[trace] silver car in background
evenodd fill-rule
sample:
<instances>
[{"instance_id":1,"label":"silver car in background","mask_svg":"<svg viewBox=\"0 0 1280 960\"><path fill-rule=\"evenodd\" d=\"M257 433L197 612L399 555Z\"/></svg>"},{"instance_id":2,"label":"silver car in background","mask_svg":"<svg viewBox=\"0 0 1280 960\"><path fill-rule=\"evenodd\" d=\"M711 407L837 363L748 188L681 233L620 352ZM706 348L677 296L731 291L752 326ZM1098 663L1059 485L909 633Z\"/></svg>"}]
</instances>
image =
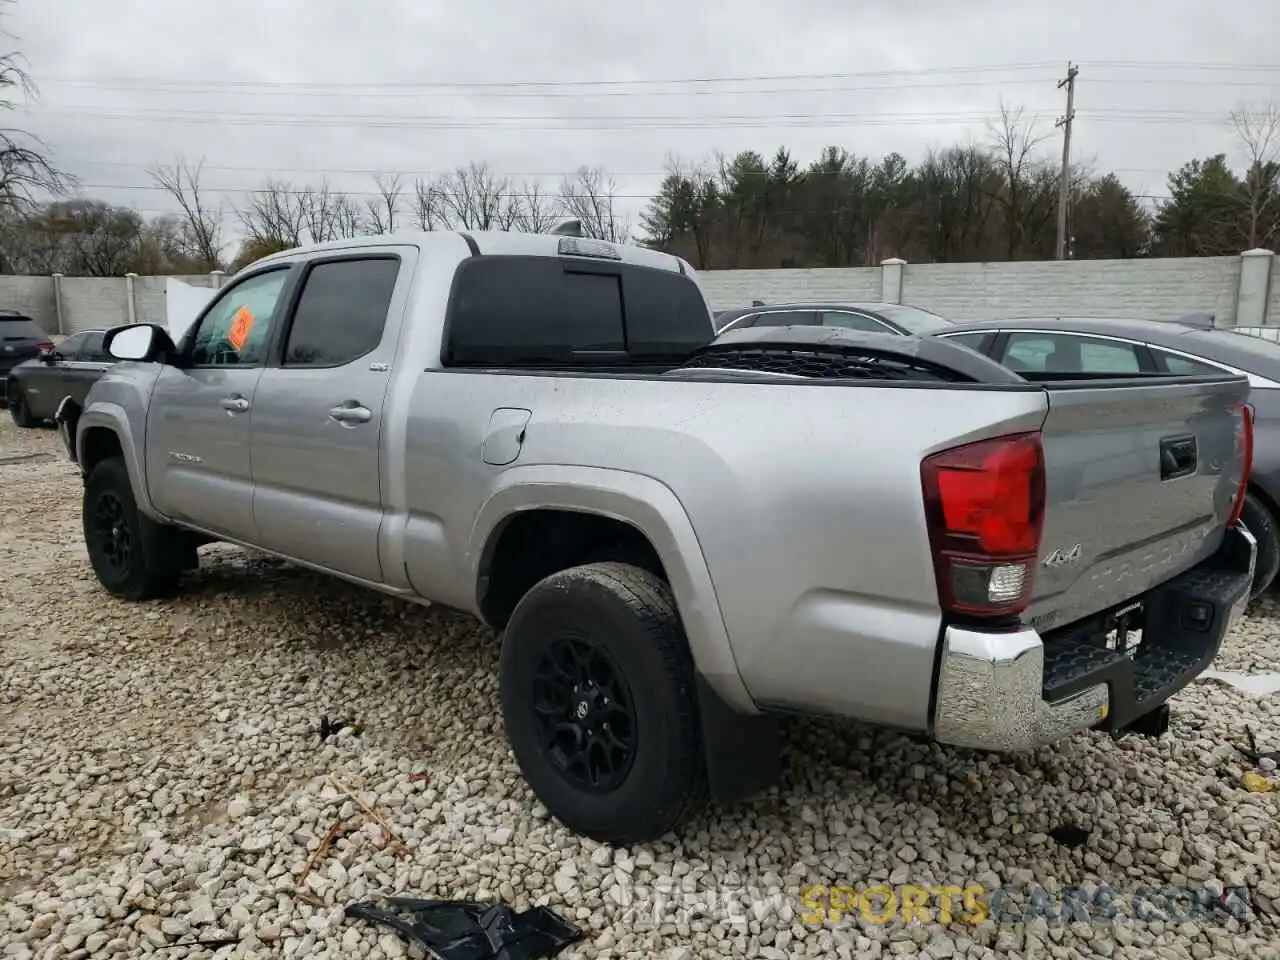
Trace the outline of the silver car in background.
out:
<instances>
[{"instance_id":1,"label":"silver car in background","mask_svg":"<svg viewBox=\"0 0 1280 960\"><path fill-rule=\"evenodd\" d=\"M883 302L793 302L777 304L757 303L750 307L718 312L715 317L716 333L720 334L754 327L811 326L842 328L874 333L921 336L949 328L953 324L945 318L916 306Z\"/></svg>"},{"instance_id":2,"label":"silver car in background","mask_svg":"<svg viewBox=\"0 0 1280 960\"><path fill-rule=\"evenodd\" d=\"M1263 593L1280 573L1280 343L1228 329L1213 327L1213 316L1199 313L1173 321L1060 317L1020 318L956 324L934 334L977 350L1016 372L1067 376L1132 374L1220 376L1223 372L1247 376L1250 384L1250 403L1254 417L1254 447L1251 480L1242 519L1257 540L1257 560L1253 596Z\"/></svg>"}]
</instances>

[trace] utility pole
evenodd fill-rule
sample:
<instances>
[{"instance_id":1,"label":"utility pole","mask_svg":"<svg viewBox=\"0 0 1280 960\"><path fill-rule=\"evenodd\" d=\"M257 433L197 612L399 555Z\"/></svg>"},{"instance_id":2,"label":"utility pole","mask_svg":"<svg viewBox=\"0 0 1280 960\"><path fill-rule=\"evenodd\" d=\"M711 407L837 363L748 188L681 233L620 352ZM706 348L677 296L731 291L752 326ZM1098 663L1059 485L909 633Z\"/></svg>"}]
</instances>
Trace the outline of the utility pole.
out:
<instances>
[{"instance_id":1,"label":"utility pole","mask_svg":"<svg viewBox=\"0 0 1280 960\"><path fill-rule=\"evenodd\" d=\"M1057 84L1059 89L1067 87L1067 105L1065 115L1057 120L1055 125L1064 129L1063 151L1057 225L1056 259L1062 260L1066 258L1068 210L1070 199L1070 151L1072 124L1074 117L1074 98L1075 80L1079 69L1069 62L1067 76Z\"/></svg>"}]
</instances>

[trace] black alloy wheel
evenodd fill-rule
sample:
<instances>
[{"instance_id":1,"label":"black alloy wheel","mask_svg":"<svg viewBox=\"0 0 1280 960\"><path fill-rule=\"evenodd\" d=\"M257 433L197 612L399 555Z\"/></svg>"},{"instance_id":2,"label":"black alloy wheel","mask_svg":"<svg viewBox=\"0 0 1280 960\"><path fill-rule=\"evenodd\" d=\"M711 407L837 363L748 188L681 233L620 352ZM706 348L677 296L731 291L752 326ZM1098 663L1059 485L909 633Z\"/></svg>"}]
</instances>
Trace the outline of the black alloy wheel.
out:
<instances>
[{"instance_id":1,"label":"black alloy wheel","mask_svg":"<svg viewBox=\"0 0 1280 960\"><path fill-rule=\"evenodd\" d=\"M125 512L125 505L115 490L105 490L98 493L92 506L91 529L93 538L104 562L115 573L122 574L128 569L133 547L131 534Z\"/></svg>"},{"instance_id":2,"label":"black alloy wheel","mask_svg":"<svg viewBox=\"0 0 1280 960\"><path fill-rule=\"evenodd\" d=\"M545 748L558 772L578 788L590 792L606 792L616 789L628 776L635 760L637 727L631 693L609 653L586 636L566 636L553 641L541 655L534 675L534 709Z\"/></svg>"}]
</instances>

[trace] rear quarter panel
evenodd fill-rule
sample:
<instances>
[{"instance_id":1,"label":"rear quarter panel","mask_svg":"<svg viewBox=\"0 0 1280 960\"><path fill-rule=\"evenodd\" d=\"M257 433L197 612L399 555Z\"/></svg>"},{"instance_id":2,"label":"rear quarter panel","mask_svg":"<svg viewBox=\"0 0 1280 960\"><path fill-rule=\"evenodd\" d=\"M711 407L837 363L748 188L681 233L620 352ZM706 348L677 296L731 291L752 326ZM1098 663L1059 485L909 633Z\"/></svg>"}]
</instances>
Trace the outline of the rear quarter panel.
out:
<instances>
[{"instance_id":1,"label":"rear quarter panel","mask_svg":"<svg viewBox=\"0 0 1280 960\"><path fill-rule=\"evenodd\" d=\"M1046 401L1039 389L1007 391L698 382L665 378L514 375L427 370L415 387L406 437L407 515L404 563L413 586L426 596L474 610L479 554L467 533L497 490L519 482L503 474L525 470L550 485L549 476L583 469L649 478L668 488L690 521L710 573L715 595L693 601L719 607L741 678L757 704L859 716L867 720L916 729L926 728L940 613L922 505L920 461L926 454L956 443L1040 426ZM492 413L498 406L532 410L521 455L507 467L485 465L478 454Z\"/></svg>"}]
</instances>

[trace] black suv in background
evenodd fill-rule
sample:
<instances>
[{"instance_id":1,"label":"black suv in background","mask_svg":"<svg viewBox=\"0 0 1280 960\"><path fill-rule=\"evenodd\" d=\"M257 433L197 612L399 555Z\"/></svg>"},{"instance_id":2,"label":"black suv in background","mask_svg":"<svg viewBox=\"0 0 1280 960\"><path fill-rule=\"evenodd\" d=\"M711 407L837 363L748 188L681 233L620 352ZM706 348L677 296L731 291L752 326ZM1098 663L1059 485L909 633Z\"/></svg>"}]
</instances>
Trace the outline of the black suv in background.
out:
<instances>
[{"instance_id":1,"label":"black suv in background","mask_svg":"<svg viewBox=\"0 0 1280 960\"><path fill-rule=\"evenodd\" d=\"M7 383L11 369L18 364L37 357L42 350L52 350L54 345L48 334L28 316L9 310L0 310L0 400L7 400Z\"/></svg>"}]
</instances>

